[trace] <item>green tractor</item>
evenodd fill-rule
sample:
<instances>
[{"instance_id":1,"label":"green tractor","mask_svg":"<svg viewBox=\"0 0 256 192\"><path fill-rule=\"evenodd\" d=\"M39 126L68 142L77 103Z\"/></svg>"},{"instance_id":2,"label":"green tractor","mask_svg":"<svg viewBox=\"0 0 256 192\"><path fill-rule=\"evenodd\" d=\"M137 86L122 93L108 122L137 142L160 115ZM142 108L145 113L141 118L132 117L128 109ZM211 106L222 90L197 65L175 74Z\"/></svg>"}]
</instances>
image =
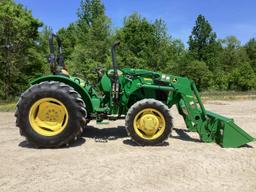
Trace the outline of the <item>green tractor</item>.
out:
<instances>
[{"instance_id":1,"label":"green tractor","mask_svg":"<svg viewBox=\"0 0 256 192\"><path fill-rule=\"evenodd\" d=\"M115 52L118 42L114 43L111 49L112 53L113 67L107 70L100 68L94 70L99 77L97 86L94 86L77 77L70 76L65 68L60 39L56 35L52 35L49 39L51 53L49 58L52 74L47 76L41 77L33 81L30 88L21 95L16 108L16 123L20 130L21 135L25 136L30 143L36 147L44 147L49 148L56 147L67 146L79 138L90 120L94 119L98 122L105 120L117 120L125 117L125 126L127 133L131 138L135 142L139 145L146 146L160 145L169 138L173 127L171 114L169 109L175 104L180 115L182 115L189 131L197 132L202 142L215 142L224 147L238 147L254 140L256 140L235 124L233 120L205 110L197 89L193 81L183 77L140 69L125 68L119 69L116 63ZM53 38L57 37L58 53L55 55Z\"/></svg>"}]
</instances>

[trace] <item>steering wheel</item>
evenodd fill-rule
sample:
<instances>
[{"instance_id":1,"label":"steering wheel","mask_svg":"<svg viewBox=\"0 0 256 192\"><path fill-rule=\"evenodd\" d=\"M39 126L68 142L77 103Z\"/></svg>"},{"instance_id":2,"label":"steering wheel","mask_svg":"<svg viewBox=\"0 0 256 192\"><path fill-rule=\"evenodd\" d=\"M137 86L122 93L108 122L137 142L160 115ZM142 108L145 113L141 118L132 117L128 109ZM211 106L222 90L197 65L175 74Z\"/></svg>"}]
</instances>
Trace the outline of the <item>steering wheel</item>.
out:
<instances>
[{"instance_id":1,"label":"steering wheel","mask_svg":"<svg viewBox=\"0 0 256 192\"><path fill-rule=\"evenodd\" d=\"M105 69L101 67L97 67L93 68L93 73L96 73L98 77L98 78L102 77L105 71Z\"/></svg>"}]
</instances>

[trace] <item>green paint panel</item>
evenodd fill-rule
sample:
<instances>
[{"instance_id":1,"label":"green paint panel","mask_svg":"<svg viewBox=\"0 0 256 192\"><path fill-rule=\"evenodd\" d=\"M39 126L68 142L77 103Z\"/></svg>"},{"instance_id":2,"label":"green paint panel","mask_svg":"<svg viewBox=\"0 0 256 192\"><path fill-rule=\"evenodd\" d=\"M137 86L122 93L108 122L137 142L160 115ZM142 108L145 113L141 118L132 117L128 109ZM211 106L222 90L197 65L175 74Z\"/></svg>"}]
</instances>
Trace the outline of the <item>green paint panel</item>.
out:
<instances>
[{"instance_id":1,"label":"green paint panel","mask_svg":"<svg viewBox=\"0 0 256 192\"><path fill-rule=\"evenodd\" d=\"M44 76L34 80L31 82L32 86L33 84L37 84L46 81L57 81L62 82L74 88L81 96L85 103L87 107L87 111L90 113L94 112L94 108L92 103L91 98L86 89L80 85L78 81L75 81L70 78L64 76L56 75L47 75L49 76ZM80 81L83 83L84 83L84 81ZM74 78L77 79L79 78Z\"/></svg>"}]
</instances>

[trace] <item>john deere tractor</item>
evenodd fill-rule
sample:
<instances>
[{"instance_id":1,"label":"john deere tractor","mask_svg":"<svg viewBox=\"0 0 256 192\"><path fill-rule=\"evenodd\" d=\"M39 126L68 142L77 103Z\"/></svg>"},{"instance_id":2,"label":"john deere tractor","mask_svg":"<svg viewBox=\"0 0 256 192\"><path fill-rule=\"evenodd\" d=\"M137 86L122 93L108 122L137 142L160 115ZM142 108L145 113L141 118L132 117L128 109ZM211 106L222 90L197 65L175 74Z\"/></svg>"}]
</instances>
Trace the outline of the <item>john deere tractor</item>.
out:
<instances>
[{"instance_id":1,"label":"john deere tractor","mask_svg":"<svg viewBox=\"0 0 256 192\"><path fill-rule=\"evenodd\" d=\"M254 140L256 140L234 123L233 119L227 118L206 110L199 95L197 88L193 81L185 77L181 77L170 74L166 74L140 69L127 68L119 69L116 62L115 55L115 50L119 43L114 43L111 50L112 54L113 66L106 70L97 67L94 71L99 75L98 84L94 85L90 84L86 81L74 76L70 76L65 68L60 39L55 35L51 35L49 41L51 54L49 60L52 73L51 75L41 77L31 82L31 87L22 94L18 102L16 110L17 125L20 129L21 135L25 136L28 141L36 147L59 147L70 144L80 137L81 133L85 130L87 123L94 118L98 122L105 120L116 120L125 117L125 127L127 132L131 139L139 145L145 146L150 145L159 145L169 138L173 127L172 118L169 109L176 104L179 114L183 117L189 131L197 132L202 142L215 142L224 147L238 147ZM53 40L55 36L57 39L58 50L56 55Z\"/></svg>"}]
</instances>

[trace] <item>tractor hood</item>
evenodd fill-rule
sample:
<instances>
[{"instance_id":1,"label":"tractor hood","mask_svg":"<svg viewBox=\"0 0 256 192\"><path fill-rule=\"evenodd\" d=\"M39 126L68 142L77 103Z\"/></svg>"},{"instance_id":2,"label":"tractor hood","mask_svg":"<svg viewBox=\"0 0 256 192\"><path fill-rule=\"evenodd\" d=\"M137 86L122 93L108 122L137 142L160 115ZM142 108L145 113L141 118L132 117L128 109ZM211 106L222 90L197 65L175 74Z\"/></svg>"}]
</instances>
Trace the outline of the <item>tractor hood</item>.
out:
<instances>
[{"instance_id":1,"label":"tractor hood","mask_svg":"<svg viewBox=\"0 0 256 192\"><path fill-rule=\"evenodd\" d=\"M149 78L160 81L167 83L168 83L172 80L176 82L176 76L170 74L166 74L158 72L148 71L150 70L139 69L126 68L122 69L122 70L124 74L128 74L132 76L138 76L142 77Z\"/></svg>"},{"instance_id":2,"label":"tractor hood","mask_svg":"<svg viewBox=\"0 0 256 192\"><path fill-rule=\"evenodd\" d=\"M121 70L126 74L132 75L135 76L140 76L147 77L158 78L162 76L162 73L159 73L143 69L137 69L129 68L125 68Z\"/></svg>"}]
</instances>

